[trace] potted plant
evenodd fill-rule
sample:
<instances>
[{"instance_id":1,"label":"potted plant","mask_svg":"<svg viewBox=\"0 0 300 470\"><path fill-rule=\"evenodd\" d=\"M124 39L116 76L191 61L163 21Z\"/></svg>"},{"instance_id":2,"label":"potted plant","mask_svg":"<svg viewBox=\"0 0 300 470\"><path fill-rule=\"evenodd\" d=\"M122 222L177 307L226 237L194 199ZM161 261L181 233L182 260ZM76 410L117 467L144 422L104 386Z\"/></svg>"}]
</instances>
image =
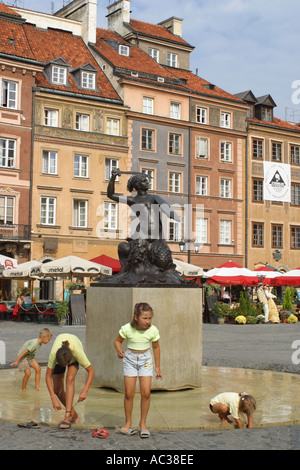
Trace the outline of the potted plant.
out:
<instances>
[{"instance_id":1,"label":"potted plant","mask_svg":"<svg viewBox=\"0 0 300 470\"><path fill-rule=\"evenodd\" d=\"M287 323L294 324L292 323L297 323L298 321L298 319L296 315L292 314L287 318Z\"/></svg>"},{"instance_id":2,"label":"potted plant","mask_svg":"<svg viewBox=\"0 0 300 470\"><path fill-rule=\"evenodd\" d=\"M232 307L231 307L229 312L227 316L227 322L233 324L235 323L235 320L237 316L241 315L241 312L239 307L234 306Z\"/></svg>"},{"instance_id":3,"label":"potted plant","mask_svg":"<svg viewBox=\"0 0 300 470\"><path fill-rule=\"evenodd\" d=\"M56 306L55 308L57 320L58 320L58 324L65 324L66 318L69 314L68 302L66 301L56 302Z\"/></svg>"},{"instance_id":4,"label":"potted plant","mask_svg":"<svg viewBox=\"0 0 300 470\"><path fill-rule=\"evenodd\" d=\"M287 320L291 314L291 312L286 310L281 310L283 311L280 311L279 315L282 322L283 323L287 323Z\"/></svg>"},{"instance_id":5,"label":"potted plant","mask_svg":"<svg viewBox=\"0 0 300 470\"><path fill-rule=\"evenodd\" d=\"M240 315L235 318L235 322L238 324L246 324L246 317L244 315Z\"/></svg>"},{"instance_id":6,"label":"potted plant","mask_svg":"<svg viewBox=\"0 0 300 470\"><path fill-rule=\"evenodd\" d=\"M262 314L258 314L257 317L257 323L264 323L265 321L265 316Z\"/></svg>"},{"instance_id":7,"label":"potted plant","mask_svg":"<svg viewBox=\"0 0 300 470\"><path fill-rule=\"evenodd\" d=\"M76 290L85 289L86 287L85 283L81 281L71 281L66 285L66 289L72 290Z\"/></svg>"},{"instance_id":8,"label":"potted plant","mask_svg":"<svg viewBox=\"0 0 300 470\"><path fill-rule=\"evenodd\" d=\"M282 310L291 312L292 311L294 310L291 298L290 287L288 286L285 291L284 298L282 306Z\"/></svg>"},{"instance_id":9,"label":"potted plant","mask_svg":"<svg viewBox=\"0 0 300 470\"><path fill-rule=\"evenodd\" d=\"M214 304L213 308L209 309L209 311L218 317L218 322L220 323L224 323L225 319L228 315L230 311L230 306L227 304L219 301Z\"/></svg>"},{"instance_id":10,"label":"potted plant","mask_svg":"<svg viewBox=\"0 0 300 470\"><path fill-rule=\"evenodd\" d=\"M252 315L248 315L250 316L247 316L247 324L256 324L257 322L257 316Z\"/></svg>"}]
</instances>

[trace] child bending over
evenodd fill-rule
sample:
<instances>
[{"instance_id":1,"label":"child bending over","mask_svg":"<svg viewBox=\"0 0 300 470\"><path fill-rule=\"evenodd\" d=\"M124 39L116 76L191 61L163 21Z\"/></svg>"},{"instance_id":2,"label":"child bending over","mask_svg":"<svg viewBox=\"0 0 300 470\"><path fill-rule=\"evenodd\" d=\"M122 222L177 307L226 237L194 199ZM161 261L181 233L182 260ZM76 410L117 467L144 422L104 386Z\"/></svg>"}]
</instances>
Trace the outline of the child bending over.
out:
<instances>
[{"instance_id":1,"label":"child bending over","mask_svg":"<svg viewBox=\"0 0 300 470\"><path fill-rule=\"evenodd\" d=\"M29 340L25 343L23 345L19 351L17 360L9 365L13 366L18 365L19 371L24 371L24 377L22 383L22 390L26 392L27 383L31 374L30 367L32 367L35 371L35 387L38 391L42 391L39 386L41 373L41 368L35 358L36 353L40 348L42 344L48 344L52 337L52 334L48 328L46 328L40 331L39 338Z\"/></svg>"},{"instance_id":2,"label":"child bending over","mask_svg":"<svg viewBox=\"0 0 300 470\"><path fill-rule=\"evenodd\" d=\"M210 408L212 412L218 414L222 424L227 424L232 422L228 417L230 414L233 417L236 425L241 430L243 427L241 419L241 414L243 413L247 416L248 422L247 428L253 428L253 414L256 409L256 402L254 398L250 395L244 392L240 393L230 392L226 392L218 395L211 399L210 404Z\"/></svg>"}]
</instances>

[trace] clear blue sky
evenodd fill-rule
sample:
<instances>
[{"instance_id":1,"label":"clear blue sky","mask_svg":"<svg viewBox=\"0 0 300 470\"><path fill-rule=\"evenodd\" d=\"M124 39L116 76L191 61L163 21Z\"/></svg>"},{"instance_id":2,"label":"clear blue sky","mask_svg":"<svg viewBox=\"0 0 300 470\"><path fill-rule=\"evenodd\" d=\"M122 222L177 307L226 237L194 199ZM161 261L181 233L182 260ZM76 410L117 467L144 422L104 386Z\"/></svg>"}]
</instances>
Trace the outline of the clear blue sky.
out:
<instances>
[{"instance_id":1,"label":"clear blue sky","mask_svg":"<svg viewBox=\"0 0 300 470\"><path fill-rule=\"evenodd\" d=\"M191 55L191 69L194 73L197 68L199 75L231 93L236 93L251 89L256 96L271 94L277 105L275 115L280 118L300 122L300 66L298 46L300 35L299 19L300 15L300 0L144 0L131 0L131 18L156 24L172 16L183 18L183 38L196 48ZM55 12L63 7L63 0L5 0L4 3L47 13L51 13L53 4ZM109 0L98 0L98 26L107 27L106 13ZM292 88L293 82L297 88Z\"/></svg>"}]
</instances>

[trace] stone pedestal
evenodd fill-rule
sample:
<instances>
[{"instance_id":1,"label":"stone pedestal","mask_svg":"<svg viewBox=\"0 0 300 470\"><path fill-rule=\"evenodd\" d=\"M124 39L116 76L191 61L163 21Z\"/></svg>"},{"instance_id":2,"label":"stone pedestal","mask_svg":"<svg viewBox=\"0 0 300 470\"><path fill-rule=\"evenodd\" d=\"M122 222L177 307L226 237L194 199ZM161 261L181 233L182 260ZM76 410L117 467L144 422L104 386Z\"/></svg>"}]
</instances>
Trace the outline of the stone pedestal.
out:
<instances>
[{"instance_id":1,"label":"stone pedestal","mask_svg":"<svg viewBox=\"0 0 300 470\"><path fill-rule=\"evenodd\" d=\"M91 287L87 289L86 307L87 311L86 340L87 355L95 370L94 385L102 387L109 387L120 391L124 391L122 367L122 359L118 358L114 345L114 341L118 335L120 327L132 320L134 305L138 302L148 302L154 310L153 323L160 331L161 364L162 380L157 380L154 375L152 382L152 390L176 390L188 388L196 388L201 386L202 358L202 288L168 287L102 287ZM123 344L125 350L126 340Z\"/></svg>"}]
</instances>

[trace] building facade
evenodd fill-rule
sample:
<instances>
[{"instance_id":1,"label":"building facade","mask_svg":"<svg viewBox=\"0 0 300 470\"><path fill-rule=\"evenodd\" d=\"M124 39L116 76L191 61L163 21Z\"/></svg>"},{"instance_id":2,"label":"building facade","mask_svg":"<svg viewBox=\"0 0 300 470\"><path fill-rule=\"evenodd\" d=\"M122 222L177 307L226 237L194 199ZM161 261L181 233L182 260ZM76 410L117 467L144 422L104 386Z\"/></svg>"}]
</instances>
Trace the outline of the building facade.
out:
<instances>
[{"instance_id":1,"label":"building facade","mask_svg":"<svg viewBox=\"0 0 300 470\"><path fill-rule=\"evenodd\" d=\"M1 37L0 56L0 79L1 95L0 118L0 141L1 149L0 172L0 253L16 259L20 262L27 261L30 255L32 243L30 230L32 218L32 166L33 150L32 141L33 95L32 91L35 83L36 74L40 72L41 66L32 53L23 28L24 21L20 15L1 3L0 8ZM4 280L2 287L6 291L6 284Z\"/></svg>"},{"instance_id":2,"label":"building facade","mask_svg":"<svg viewBox=\"0 0 300 470\"><path fill-rule=\"evenodd\" d=\"M283 271L296 268L300 263L300 166L300 127L293 123L278 119L273 115L276 104L270 94L258 98L249 90L237 95L249 104L249 116L247 120L247 164L245 176L245 251L245 263L251 270L263 264L270 264ZM273 176L277 170L287 175L287 180L283 183L290 194L286 200L276 200L276 193L273 198L267 197L266 186L270 181L266 177L264 166L267 161L270 165Z\"/></svg>"}]
</instances>

